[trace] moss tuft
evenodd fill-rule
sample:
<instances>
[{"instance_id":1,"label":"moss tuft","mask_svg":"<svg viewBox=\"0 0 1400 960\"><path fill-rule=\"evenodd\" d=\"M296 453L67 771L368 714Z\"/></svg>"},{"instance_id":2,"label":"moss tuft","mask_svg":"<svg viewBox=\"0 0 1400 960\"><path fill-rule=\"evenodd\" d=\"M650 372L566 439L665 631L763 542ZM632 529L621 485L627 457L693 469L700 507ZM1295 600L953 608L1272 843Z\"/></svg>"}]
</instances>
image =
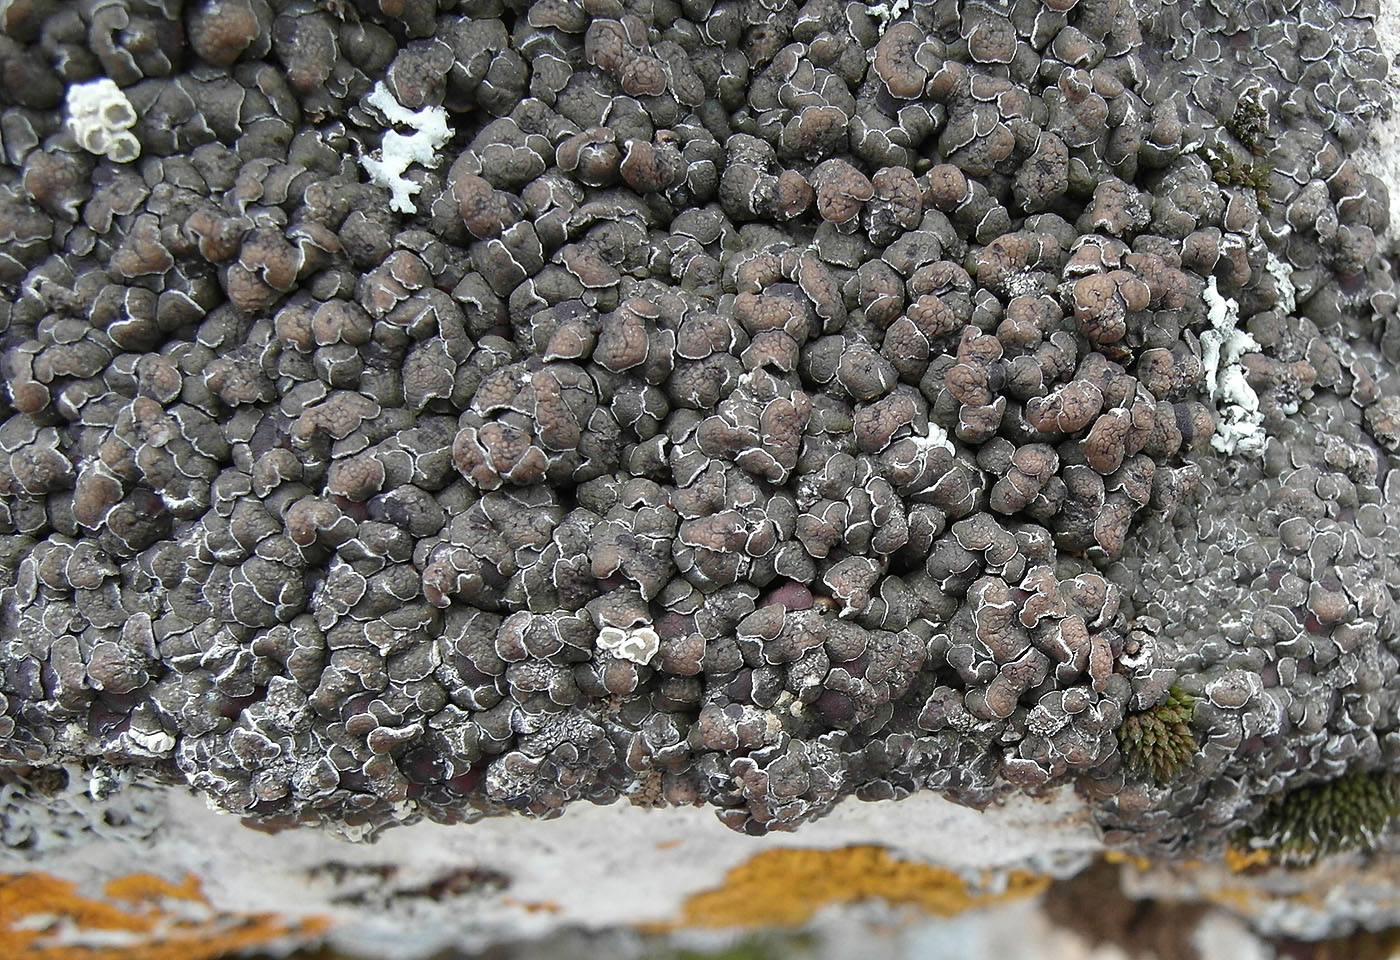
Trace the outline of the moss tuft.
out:
<instances>
[{"instance_id":1,"label":"moss tuft","mask_svg":"<svg viewBox=\"0 0 1400 960\"><path fill-rule=\"evenodd\" d=\"M1198 746L1190 724L1196 700L1174 685L1170 688L1165 702L1147 710L1128 715L1118 730L1118 739L1125 766L1132 775L1150 777L1158 783L1168 783L1187 767Z\"/></svg>"},{"instance_id":2,"label":"moss tuft","mask_svg":"<svg viewBox=\"0 0 1400 960\"><path fill-rule=\"evenodd\" d=\"M1273 164L1265 160L1250 162L1238 159L1226 148L1203 146L1199 148L1200 155L1206 160L1212 171L1213 180L1221 187L1246 187L1254 190L1260 208L1267 211L1270 207L1269 193L1272 185Z\"/></svg>"},{"instance_id":3,"label":"moss tuft","mask_svg":"<svg viewBox=\"0 0 1400 960\"><path fill-rule=\"evenodd\" d=\"M1226 129L1253 154L1262 154L1269 121L1268 111L1260 99L1259 88L1254 87L1244 93L1239 99L1231 116L1226 122Z\"/></svg>"},{"instance_id":4,"label":"moss tuft","mask_svg":"<svg viewBox=\"0 0 1400 960\"><path fill-rule=\"evenodd\" d=\"M1374 847L1380 835L1400 810L1400 781L1392 773L1356 771L1332 781L1299 788L1279 795L1269 800L1262 814L1251 824L1236 833L1231 843L1239 849L1267 851L1272 862L1293 866L1307 866L1328 855Z\"/></svg>"}]
</instances>

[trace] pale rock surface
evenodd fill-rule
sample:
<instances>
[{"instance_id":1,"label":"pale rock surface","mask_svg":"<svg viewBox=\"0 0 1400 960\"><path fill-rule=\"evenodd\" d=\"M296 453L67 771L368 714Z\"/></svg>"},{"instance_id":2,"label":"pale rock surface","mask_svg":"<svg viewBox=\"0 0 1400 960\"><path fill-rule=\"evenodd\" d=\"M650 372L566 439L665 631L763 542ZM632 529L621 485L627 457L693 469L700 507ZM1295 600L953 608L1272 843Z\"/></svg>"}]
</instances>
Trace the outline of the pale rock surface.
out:
<instances>
[{"instance_id":1,"label":"pale rock surface","mask_svg":"<svg viewBox=\"0 0 1400 960\"><path fill-rule=\"evenodd\" d=\"M449 945L469 950L578 925L593 929L676 920L687 897L719 885L727 872L760 852L781 847L833 848L856 844L888 844L902 858L932 862L978 879L986 871L1017 867L1063 876L1072 875L1102 848L1082 803L1068 790L1045 802L1023 799L979 813L927 793L896 804L849 802L800 833L751 838L724 828L708 810L693 808L642 810L619 804L607 807L577 806L549 822L500 817L469 825L446 826L424 822L387 831L373 844L353 843L320 831L300 830L271 835L251 830L185 791L164 792L165 812L159 832L146 839L98 836L42 857L44 871L93 886L139 869L168 877L196 874L209 900L224 910L330 916L334 921L332 943L382 960L417 960ZM465 867L506 877L508 884L437 901L410 893ZM389 880L377 870L385 864L395 868Z\"/></svg>"}]
</instances>

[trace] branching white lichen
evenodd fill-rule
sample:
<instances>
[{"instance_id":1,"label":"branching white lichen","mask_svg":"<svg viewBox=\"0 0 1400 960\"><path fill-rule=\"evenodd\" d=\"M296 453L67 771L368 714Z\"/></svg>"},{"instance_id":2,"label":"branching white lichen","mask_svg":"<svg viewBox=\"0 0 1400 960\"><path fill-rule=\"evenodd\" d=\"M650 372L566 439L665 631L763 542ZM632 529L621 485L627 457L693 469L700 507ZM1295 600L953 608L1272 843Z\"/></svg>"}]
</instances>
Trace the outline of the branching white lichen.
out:
<instances>
[{"instance_id":1,"label":"branching white lichen","mask_svg":"<svg viewBox=\"0 0 1400 960\"><path fill-rule=\"evenodd\" d=\"M1263 418L1258 395L1249 384L1240 359L1245 352L1260 350L1260 346L1248 332L1238 329L1239 307L1237 301L1220 295L1215 277L1210 277L1203 295L1212 329L1202 332L1200 338L1205 378L1202 389L1214 403L1220 420L1211 442L1216 451L1228 454L1262 454L1267 438L1262 425Z\"/></svg>"},{"instance_id":2,"label":"branching white lichen","mask_svg":"<svg viewBox=\"0 0 1400 960\"><path fill-rule=\"evenodd\" d=\"M140 156L140 143L129 130L138 121L135 109L123 92L111 79L104 77L70 86L66 92L67 129L82 148L98 156L105 156L117 163L131 162Z\"/></svg>"},{"instance_id":3,"label":"branching white lichen","mask_svg":"<svg viewBox=\"0 0 1400 960\"><path fill-rule=\"evenodd\" d=\"M625 659L640 665L648 665L659 650L659 636L651 625L643 624L627 630L609 626L601 628L597 640L598 647L621 659Z\"/></svg>"},{"instance_id":4,"label":"branching white lichen","mask_svg":"<svg viewBox=\"0 0 1400 960\"><path fill-rule=\"evenodd\" d=\"M1267 255L1266 269L1275 280L1278 299L1277 306L1278 310L1285 315L1291 314L1296 308L1296 288L1291 279L1295 268L1280 259L1270 250ZM1295 414L1300 406L1296 398L1287 402L1280 402L1280 410L1287 415Z\"/></svg>"},{"instance_id":5,"label":"branching white lichen","mask_svg":"<svg viewBox=\"0 0 1400 960\"><path fill-rule=\"evenodd\" d=\"M868 14L879 22L878 32L882 37L890 25L899 19L910 8L910 0L889 0L889 2L880 2L866 5Z\"/></svg>"},{"instance_id":6,"label":"branching white lichen","mask_svg":"<svg viewBox=\"0 0 1400 960\"><path fill-rule=\"evenodd\" d=\"M442 106L427 106L415 111L402 107L381 80L366 98L365 103L378 109L389 124L410 127L414 132L406 135L391 129L384 133L378 153L361 156L360 161L373 182L392 191L390 207L397 212L410 214L417 211L412 196L419 192L420 185L406 179L403 175L414 161L425 167L436 167L441 160L437 153L453 133L447 123L447 111Z\"/></svg>"},{"instance_id":7,"label":"branching white lichen","mask_svg":"<svg viewBox=\"0 0 1400 960\"><path fill-rule=\"evenodd\" d=\"M1296 307L1296 288L1291 279L1294 268L1289 264L1279 259L1273 252L1269 250L1266 261L1266 268L1270 275L1275 279L1278 297L1277 307L1280 312L1285 315L1291 314Z\"/></svg>"}]
</instances>

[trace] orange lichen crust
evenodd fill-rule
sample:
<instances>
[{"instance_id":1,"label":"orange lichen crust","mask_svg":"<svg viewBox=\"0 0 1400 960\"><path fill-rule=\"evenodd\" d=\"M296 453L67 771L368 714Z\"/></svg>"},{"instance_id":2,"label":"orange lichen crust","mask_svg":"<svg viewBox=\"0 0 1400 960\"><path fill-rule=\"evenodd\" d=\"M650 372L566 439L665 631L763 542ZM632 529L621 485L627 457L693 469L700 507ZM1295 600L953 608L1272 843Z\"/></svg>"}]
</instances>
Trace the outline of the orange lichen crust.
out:
<instances>
[{"instance_id":1,"label":"orange lichen crust","mask_svg":"<svg viewBox=\"0 0 1400 960\"><path fill-rule=\"evenodd\" d=\"M0 875L0 956L40 960L203 960L284 940L309 942L323 932L328 922L321 918L286 919L273 914L240 914L215 910L200 891L199 882L192 874L176 885L154 875L138 873L114 879L104 886L102 898L80 896L77 884L39 871L21 874Z\"/></svg>"},{"instance_id":2,"label":"orange lichen crust","mask_svg":"<svg viewBox=\"0 0 1400 960\"><path fill-rule=\"evenodd\" d=\"M988 874L976 885L954 872L934 866L898 859L880 846L860 845L828 850L784 849L764 851L729 872L720 887L693 895L684 905L682 917L674 926L727 927L797 926L807 921L822 907L879 898L893 905L911 907L938 916L951 916L967 909L1039 893L1049 884L1049 878L1017 870L995 878Z\"/></svg>"},{"instance_id":3,"label":"orange lichen crust","mask_svg":"<svg viewBox=\"0 0 1400 960\"><path fill-rule=\"evenodd\" d=\"M1119 850L1107 850L1103 855L1104 861L1112 865L1129 864L1140 872L1150 869L1151 863L1147 858Z\"/></svg>"},{"instance_id":4,"label":"orange lichen crust","mask_svg":"<svg viewBox=\"0 0 1400 960\"><path fill-rule=\"evenodd\" d=\"M1224 861L1230 872L1239 873L1256 868L1266 866L1270 863L1270 853L1264 849L1260 849L1249 851L1243 851L1233 847L1227 847L1224 853Z\"/></svg>"}]
</instances>

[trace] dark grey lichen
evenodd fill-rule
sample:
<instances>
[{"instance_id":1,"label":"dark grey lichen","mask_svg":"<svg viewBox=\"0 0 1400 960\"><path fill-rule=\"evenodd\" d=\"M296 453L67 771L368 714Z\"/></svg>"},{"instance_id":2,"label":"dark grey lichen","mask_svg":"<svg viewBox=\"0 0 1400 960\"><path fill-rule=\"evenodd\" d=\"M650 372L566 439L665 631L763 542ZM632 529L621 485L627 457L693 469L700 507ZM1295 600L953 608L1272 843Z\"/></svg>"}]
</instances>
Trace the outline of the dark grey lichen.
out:
<instances>
[{"instance_id":1,"label":"dark grey lichen","mask_svg":"<svg viewBox=\"0 0 1400 960\"><path fill-rule=\"evenodd\" d=\"M974 806L1074 783L1113 843L1161 851L1212 849L1289 786L1398 764L1396 622L1400 346L1385 190L1350 157L1386 100L1369 7L1302 0L1258 22L1251 6L1118 0L917 3L890 24L859 4L741 0L652 4L422 0L330 4L108 0L59 6L10 4L0 16L0 758L36 767L97 757L191 785L258 824L332 823L359 836L420 815L447 822L512 811L551 817L572 801L713 805L735 830L793 829L848 796L885 800L928 788ZM138 161L92 156L64 130L63 88L106 75L137 112ZM385 94L407 111L443 111L453 135L405 173L415 211L401 215L358 161L386 148ZM1198 749L1133 760L1144 716L1192 697ZM1209 163L1193 146L1218 140L1242 168Z\"/></svg>"}]
</instances>

